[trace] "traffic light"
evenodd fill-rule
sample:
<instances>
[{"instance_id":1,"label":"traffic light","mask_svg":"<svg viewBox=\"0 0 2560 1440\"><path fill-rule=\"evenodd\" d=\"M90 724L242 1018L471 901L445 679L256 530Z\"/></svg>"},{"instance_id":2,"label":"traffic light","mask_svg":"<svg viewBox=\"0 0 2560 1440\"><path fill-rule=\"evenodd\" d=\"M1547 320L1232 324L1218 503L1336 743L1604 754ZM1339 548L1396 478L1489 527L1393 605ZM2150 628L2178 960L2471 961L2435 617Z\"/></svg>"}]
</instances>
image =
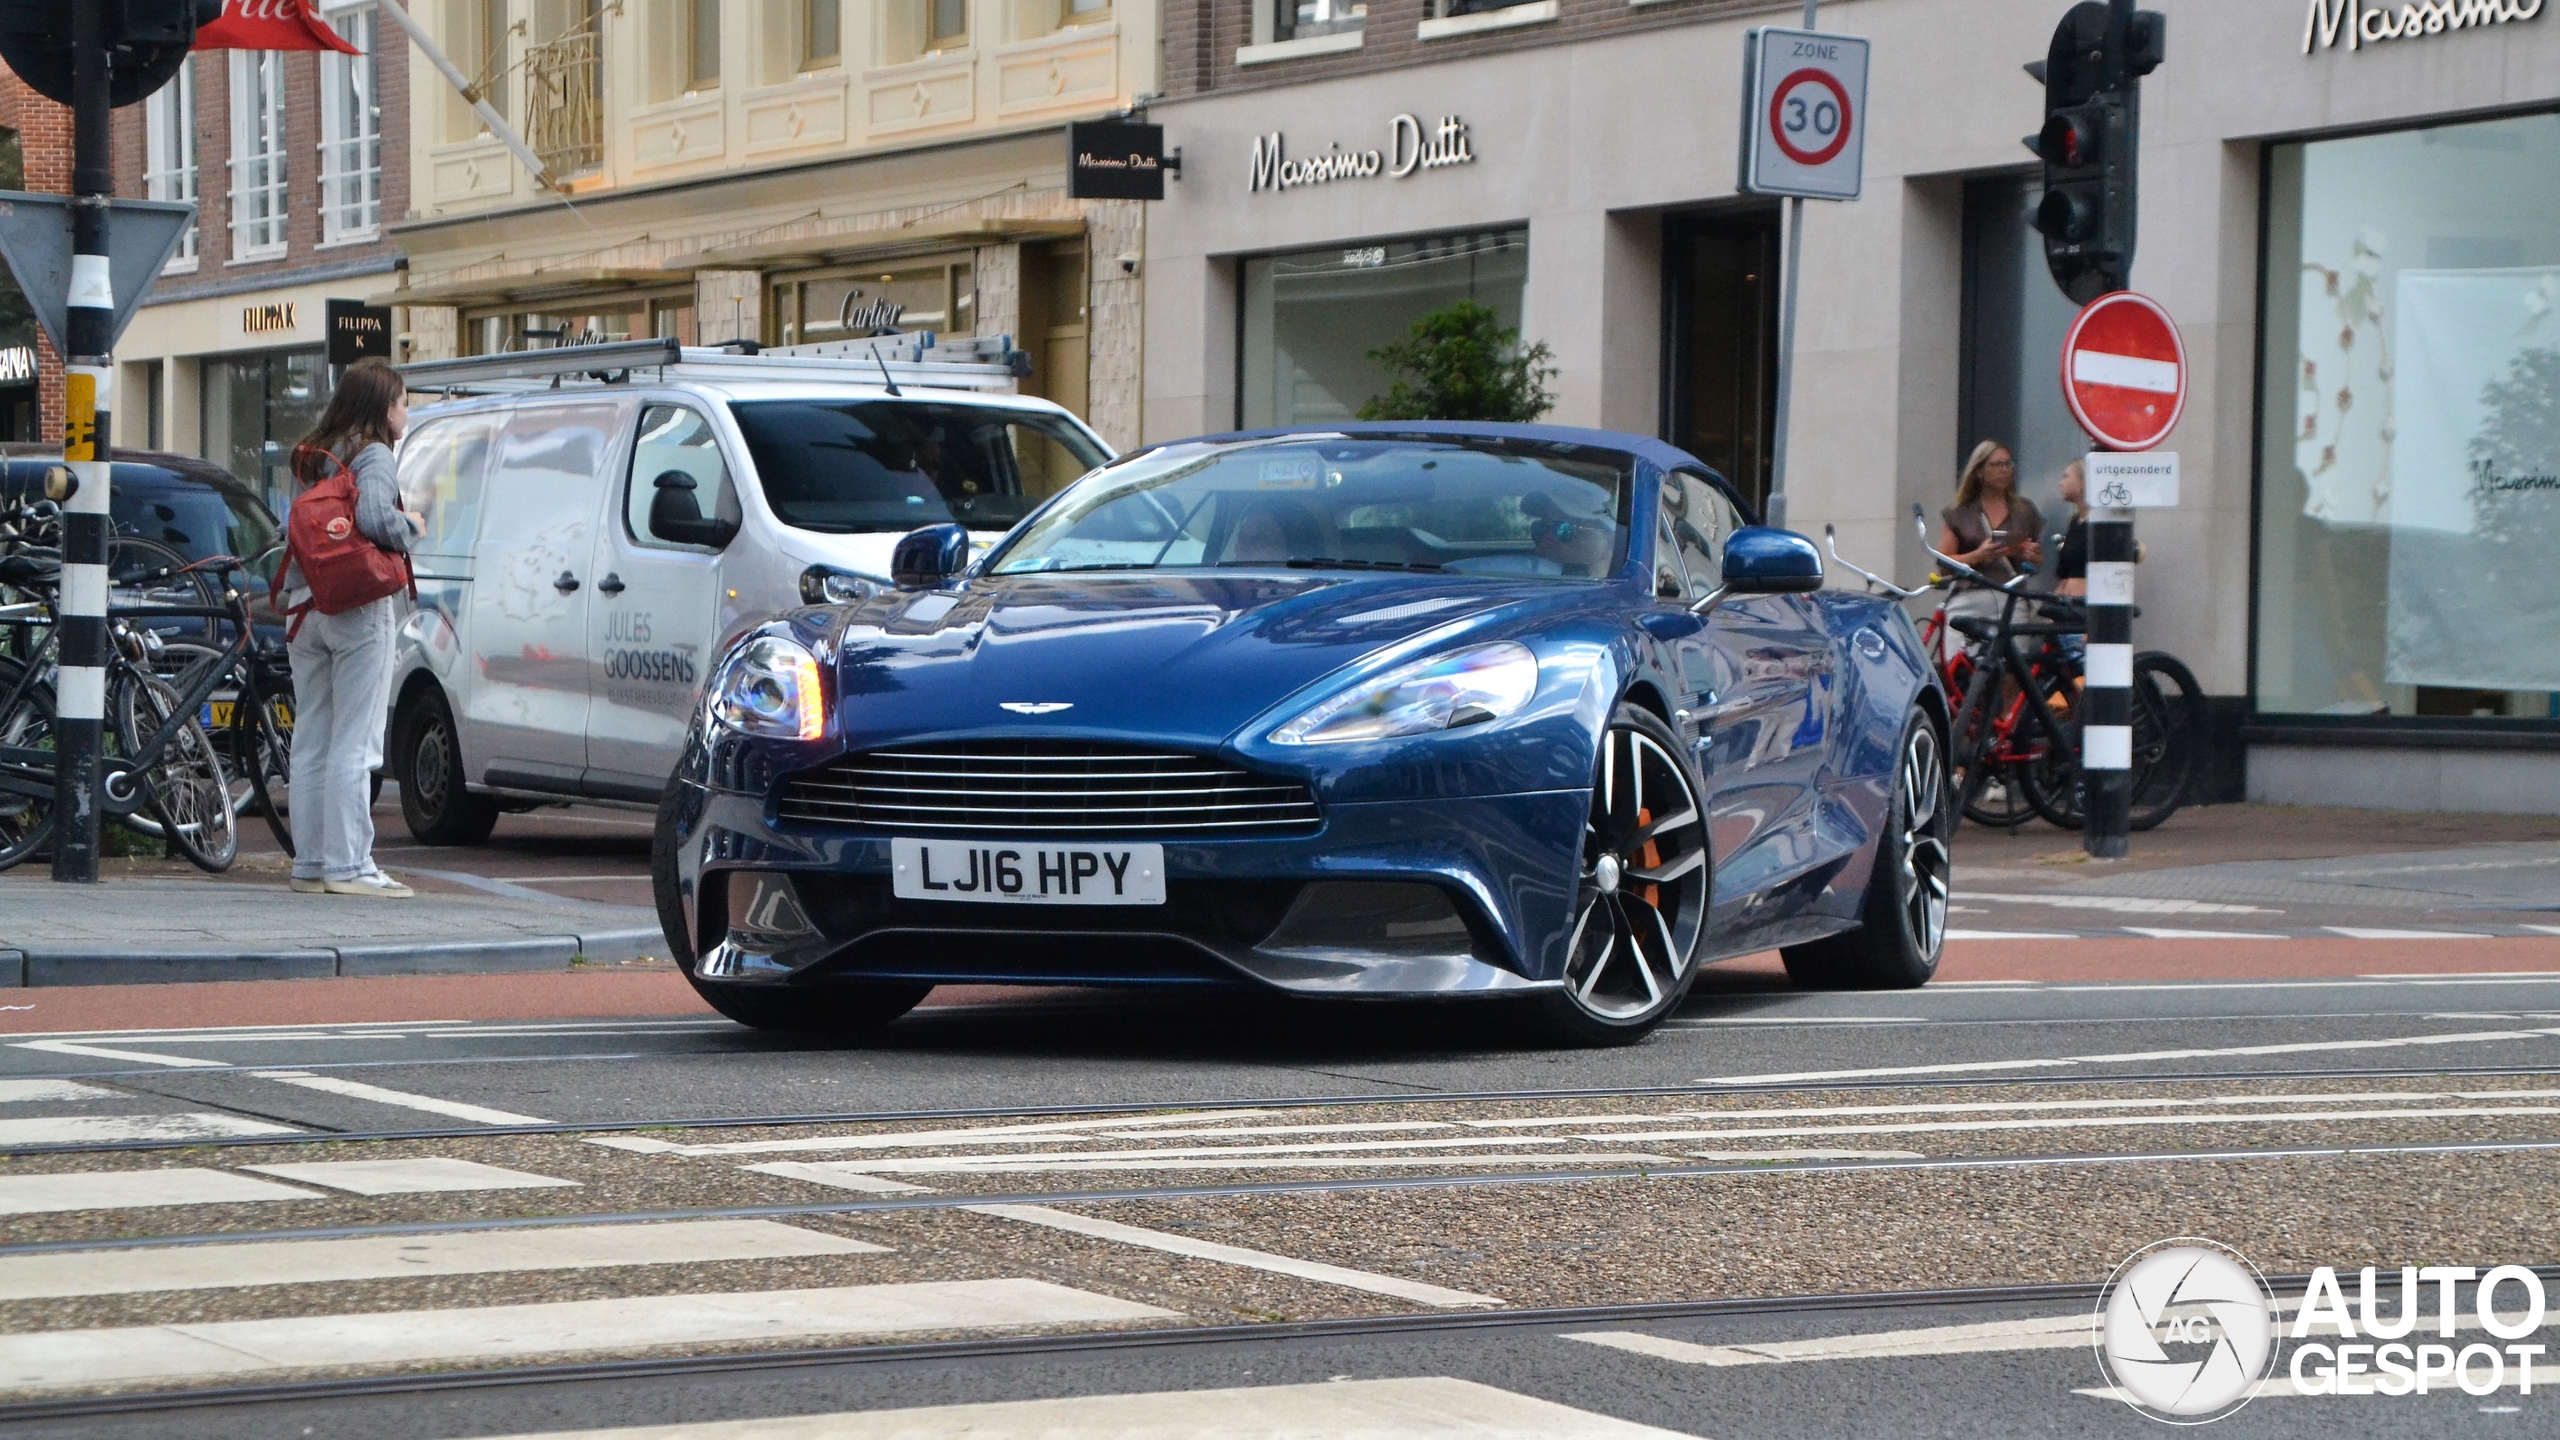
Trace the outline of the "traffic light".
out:
<instances>
[{"instance_id":1,"label":"traffic light","mask_svg":"<svg viewBox=\"0 0 2560 1440\"><path fill-rule=\"evenodd\" d=\"M2132 0L2085 0L2068 11L2054 33L2047 58L2026 68L2046 89L2046 116L2041 130L2024 142L2043 162L2044 195L2032 223L2044 238L2048 266L2057 284L2078 305L2128 286L2136 242L2137 175L2140 128L2139 81L2165 59L2166 16L2132 10Z\"/></svg>"},{"instance_id":2,"label":"traffic light","mask_svg":"<svg viewBox=\"0 0 2560 1440\"><path fill-rule=\"evenodd\" d=\"M220 18L223 0L0 0L0 57L35 91L63 105L73 104L73 15L76 6L94 3L105 6L110 43L109 95L111 107L123 107L145 99L174 76L193 44L198 27Z\"/></svg>"}]
</instances>

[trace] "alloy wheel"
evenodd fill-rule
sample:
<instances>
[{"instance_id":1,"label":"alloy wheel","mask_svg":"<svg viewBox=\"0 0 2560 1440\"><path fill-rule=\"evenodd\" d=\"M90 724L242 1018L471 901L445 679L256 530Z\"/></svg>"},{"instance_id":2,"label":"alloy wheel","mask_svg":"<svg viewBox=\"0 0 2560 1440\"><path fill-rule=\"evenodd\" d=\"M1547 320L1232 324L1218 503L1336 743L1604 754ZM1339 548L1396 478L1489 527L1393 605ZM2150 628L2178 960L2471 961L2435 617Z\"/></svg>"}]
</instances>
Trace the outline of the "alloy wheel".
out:
<instances>
[{"instance_id":1,"label":"alloy wheel","mask_svg":"<svg viewBox=\"0 0 2560 1440\"><path fill-rule=\"evenodd\" d=\"M1900 860L1897 870L1897 895L1913 943L1925 957L1936 958L1944 941L1950 889L1951 857L1941 814L1945 801L1946 780L1936 733L1928 724L1911 727L1900 766L1901 817Z\"/></svg>"},{"instance_id":2,"label":"alloy wheel","mask_svg":"<svg viewBox=\"0 0 2560 1440\"><path fill-rule=\"evenodd\" d=\"M1711 879L1704 814L1686 768L1671 750L1642 729L1614 723L1604 736L1599 773L1593 791L1565 976L1568 991L1582 1010L1611 1021L1628 1021L1657 1010L1676 997L1688 973L1706 910Z\"/></svg>"}]
</instances>

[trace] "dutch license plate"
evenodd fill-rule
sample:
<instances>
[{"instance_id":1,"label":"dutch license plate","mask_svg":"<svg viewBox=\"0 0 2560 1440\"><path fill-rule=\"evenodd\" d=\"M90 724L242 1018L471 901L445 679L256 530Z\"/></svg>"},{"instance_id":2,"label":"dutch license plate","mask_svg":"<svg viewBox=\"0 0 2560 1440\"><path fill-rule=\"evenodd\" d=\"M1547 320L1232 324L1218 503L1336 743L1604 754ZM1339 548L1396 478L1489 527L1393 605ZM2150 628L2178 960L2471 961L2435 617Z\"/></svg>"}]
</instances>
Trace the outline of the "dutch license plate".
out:
<instances>
[{"instance_id":1,"label":"dutch license plate","mask_svg":"<svg viewBox=\"0 0 2560 1440\"><path fill-rule=\"evenodd\" d=\"M943 840L892 838L893 894L900 899L1065 905L1162 905L1166 901L1161 844L1096 844Z\"/></svg>"},{"instance_id":2,"label":"dutch license plate","mask_svg":"<svg viewBox=\"0 0 2560 1440\"><path fill-rule=\"evenodd\" d=\"M202 707L200 718L202 726L209 731L229 728L232 722L236 702L227 700L205 702Z\"/></svg>"}]
</instances>

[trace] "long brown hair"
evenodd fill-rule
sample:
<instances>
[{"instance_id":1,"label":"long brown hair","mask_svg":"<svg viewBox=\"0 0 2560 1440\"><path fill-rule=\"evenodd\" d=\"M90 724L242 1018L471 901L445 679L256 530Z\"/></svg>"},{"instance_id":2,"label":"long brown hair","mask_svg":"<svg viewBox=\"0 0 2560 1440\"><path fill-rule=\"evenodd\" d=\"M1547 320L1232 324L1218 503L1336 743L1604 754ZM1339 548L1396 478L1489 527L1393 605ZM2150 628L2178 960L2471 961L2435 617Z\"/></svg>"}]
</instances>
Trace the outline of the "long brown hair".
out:
<instances>
[{"instance_id":1,"label":"long brown hair","mask_svg":"<svg viewBox=\"0 0 2560 1440\"><path fill-rule=\"evenodd\" d=\"M390 429L389 411L405 395L405 381L381 358L359 360L344 371L318 423L302 440L294 455L294 472L305 485L318 482L329 470L321 455L305 453L304 447L328 453L348 462L368 444L395 445L397 438Z\"/></svg>"},{"instance_id":2,"label":"long brown hair","mask_svg":"<svg viewBox=\"0 0 2560 1440\"><path fill-rule=\"evenodd\" d=\"M1955 507L1960 510L1978 503L1983 483L1983 475L1992 456L2004 452L2014 454L2007 445L1999 441L1986 439L1976 445L1961 472L1956 488ZM2010 493L2015 494L2014 478Z\"/></svg>"}]
</instances>

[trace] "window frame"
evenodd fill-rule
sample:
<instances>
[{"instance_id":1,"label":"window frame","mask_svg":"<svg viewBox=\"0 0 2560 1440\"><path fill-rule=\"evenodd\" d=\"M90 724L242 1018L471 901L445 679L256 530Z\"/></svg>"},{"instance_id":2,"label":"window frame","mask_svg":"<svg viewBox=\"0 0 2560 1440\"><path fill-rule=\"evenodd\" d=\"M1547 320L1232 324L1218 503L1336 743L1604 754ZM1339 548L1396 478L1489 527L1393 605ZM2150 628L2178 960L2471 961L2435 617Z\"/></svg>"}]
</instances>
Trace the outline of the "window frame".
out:
<instances>
[{"instance_id":1,"label":"window frame","mask_svg":"<svg viewBox=\"0 0 2560 1440\"><path fill-rule=\"evenodd\" d=\"M721 485L705 506L697 489L697 505L705 516L743 520L739 467L719 424L709 411L691 401L668 397L643 398L633 427L631 451L625 465L626 478L620 508L625 536L632 544L650 550L712 557L721 553L724 547L681 543L657 537L635 521L634 508L642 481L638 468L639 450L657 410L683 411L699 421L722 465ZM647 477L653 491L656 475Z\"/></svg>"},{"instance_id":2,"label":"window frame","mask_svg":"<svg viewBox=\"0 0 2560 1440\"><path fill-rule=\"evenodd\" d=\"M191 54L182 62L173 78L145 102L145 194L150 200L193 203L199 200L200 166L193 71L197 66ZM200 264L200 217L191 217L175 251L163 269L163 275L194 272Z\"/></svg>"},{"instance_id":3,"label":"window frame","mask_svg":"<svg viewBox=\"0 0 2560 1440\"><path fill-rule=\"evenodd\" d=\"M932 56L971 47L972 41L972 0L920 0L923 10L920 32L922 41L921 55ZM959 29L947 34L937 30L943 5L947 3L956 5L959 19Z\"/></svg>"},{"instance_id":4,"label":"window frame","mask_svg":"<svg viewBox=\"0 0 2560 1440\"><path fill-rule=\"evenodd\" d=\"M289 250L289 155L282 51L231 51L230 78L232 144L228 201L232 264L283 258ZM263 201L263 215L246 214L249 206Z\"/></svg>"},{"instance_id":5,"label":"window frame","mask_svg":"<svg viewBox=\"0 0 2560 1440\"><path fill-rule=\"evenodd\" d=\"M321 18L363 53L360 57L325 51L320 58L321 137L319 147L321 245L360 243L378 239L381 231L383 122L377 56L382 24L376 4L364 1L334 6Z\"/></svg>"},{"instance_id":6,"label":"window frame","mask_svg":"<svg viewBox=\"0 0 2560 1440\"><path fill-rule=\"evenodd\" d=\"M797 71L803 73L840 67L844 59L842 0L801 0L799 10ZM818 50L821 17L825 17L829 37L825 51Z\"/></svg>"},{"instance_id":7,"label":"window frame","mask_svg":"<svg viewBox=\"0 0 2560 1440\"><path fill-rule=\"evenodd\" d=\"M1269 41L1277 42L1364 31L1368 0L1305 0L1322 13L1319 19L1303 22L1296 16L1301 0L1261 0L1270 30Z\"/></svg>"}]
</instances>

